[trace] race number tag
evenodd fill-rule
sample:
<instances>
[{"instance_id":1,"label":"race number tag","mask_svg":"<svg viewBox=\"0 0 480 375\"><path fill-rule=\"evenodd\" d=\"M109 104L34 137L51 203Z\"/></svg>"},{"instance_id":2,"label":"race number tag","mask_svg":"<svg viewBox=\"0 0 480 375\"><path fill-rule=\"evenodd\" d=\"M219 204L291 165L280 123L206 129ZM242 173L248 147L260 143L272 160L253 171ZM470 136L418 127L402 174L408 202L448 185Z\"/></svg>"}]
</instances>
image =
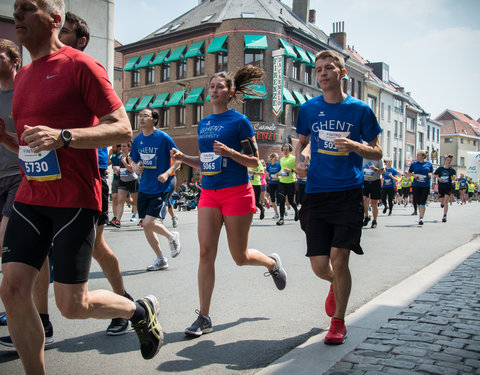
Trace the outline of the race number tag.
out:
<instances>
[{"instance_id":1,"label":"race number tag","mask_svg":"<svg viewBox=\"0 0 480 375\"><path fill-rule=\"evenodd\" d=\"M339 152L334 143L335 138L348 138L351 132L332 131L324 130L320 130L319 133L318 148L317 152L330 155L341 156L347 156L350 154L343 152Z\"/></svg>"},{"instance_id":2,"label":"race number tag","mask_svg":"<svg viewBox=\"0 0 480 375\"><path fill-rule=\"evenodd\" d=\"M120 168L120 176L123 177L128 177L129 174L127 168Z\"/></svg>"},{"instance_id":3,"label":"race number tag","mask_svg":"<svg viewBox=\"0 0 480 375\"><path fill-rule=\"evenodd\" d=\"M415 176L417 181L422 183L426 181L427 179L427 175L417 174Z\"/></svg>"},{"instance_id":4,"label":"race number tag","mask_svg":"<svg viewBox=\"0 0 480 375\"><path fill-rule=\"evenodd\" d=\"M288 177L289 176L289 172L286 172L282 170L281 174L279 175L282 177Z\"/></svg>"},{"instance_id":5,"label":"race number tag","mask_svg":"<svg viewBox=\"0 0 480 375\"><path fill-rule=\"evenodd\" d=\"M440 182L444 183L448 183L450 181L449 176L449 175L445 176L441 176L440 178Z\"/></svg>"},{"instance_id":6,"label":"race number tag","mask_svg":"<svg viewBox=\"0 0 480 375\"><path fill-rule=\"evenodd\" d=\"M57 155L55 150L49 151L43 151L39 153L35 153L29 146L19 146L19 158L20 164L26 176L27 180L40 181L51 181L61 179L61 173L58 160Z\"/></svg>"},{"instance_id":7,"label":"race number tag","mask_svg":"<svg viewBox=\"0 0 480 375\"><path fill-rule=\"evenodd\" d=\"M222 172L222 157L219 155L217 155L213 152L206 152L200 154L200 160L201 172L206 175L214 175L218 174Z\"/></svg>"},{"instance_id":8,"label":"race number tag","mask_svg":"<svg viewBox=\"0 0 480 375\"><path fill-rule=\"evenodd\" d=\"M142 162L143 162L143 168L148 169L155 169L157 168L156 161L156 154L154 154L140 153L140 157Z\"/></svg>"},{"instance_id":9,"label":"race number tag","mask_svg":"<svg viewBox=\"0 0 480 375\"><path fill-rule=\"evenodd\" d=\"M369 163L364 166L364 175L366 176L373 177L375 173L374 172L374 171L369 168L373 165L370 161Z\"/></svg>"}]
</instances>

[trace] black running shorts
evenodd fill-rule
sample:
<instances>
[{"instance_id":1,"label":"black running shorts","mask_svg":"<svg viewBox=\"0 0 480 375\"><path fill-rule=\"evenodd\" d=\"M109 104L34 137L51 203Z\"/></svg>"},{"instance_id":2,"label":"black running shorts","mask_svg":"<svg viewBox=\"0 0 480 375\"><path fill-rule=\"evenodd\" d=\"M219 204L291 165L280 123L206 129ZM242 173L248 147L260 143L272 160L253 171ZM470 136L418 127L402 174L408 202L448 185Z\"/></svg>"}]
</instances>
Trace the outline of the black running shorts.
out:
<instances>
[{"instance_id":1,"label":"black running shorts","mask_svg":"<svg viewBox=\"0 0 480 375\"><path fill-rule=\"evenodd\" d=\"M371 199L376 200L380 200L381 198L381 181L379 180L367 181L369 180L364 180L363 187L363 196L368 197Z\"/></svg>"},{"instance_id":2,"label":"black running shorts","mask_svg":"<svg viewBox=\"0 0 480 375\"><path fill-rule=\"evenodd\" d=\"M168 192L166 192L155 194L146 194L139 191L137 202L137 206L139 218L143 219L148 215L156 218L160 218L160 213L163 207L166 203L167 195L168 197Z\"/></svg>"},{"instance_id":3,"label":"black running shorts","mask_svg":"<svg viewBox=\"0 0 480 375\"><path fill-rule=\"evenodd\" d=\"M335 192L305 194L303 203L300 212L300 222L302 230L305 232L307 243L307 257L313 256L330 255L330 251L332 247L349 249L360 255L363 253L360 242L364 212L363 207L362 187L357 189Z\"/></svg>"},{"instance_id":4,"label":"black running shorts","mask_svg":"<svg viewBox=\"0 0 480 375\"><path fill-rule=\"evenodd\" d=\"M85 283L88 279L94 242L96 225L99 212L94 210L78 208L64 208L28 205L15 202L12 213L7 226L2 254L2 263L17 262L29 265L39 270L42 266L44 261L51 250L50 258L53 263L54 271L54 281L69 284Z\"/></svg>"},{"instance_id":5,"label":"black running shorts","mask_svg":"<svg viewBox=\"0 0 480 375\"><path fill-rule=\"evenodd\" d=\"M452 189L451 184L439 184L438 186L438 190L439 198L443 198L446 195L450 195L452 191Z\"/></svg>"}]
</instances>

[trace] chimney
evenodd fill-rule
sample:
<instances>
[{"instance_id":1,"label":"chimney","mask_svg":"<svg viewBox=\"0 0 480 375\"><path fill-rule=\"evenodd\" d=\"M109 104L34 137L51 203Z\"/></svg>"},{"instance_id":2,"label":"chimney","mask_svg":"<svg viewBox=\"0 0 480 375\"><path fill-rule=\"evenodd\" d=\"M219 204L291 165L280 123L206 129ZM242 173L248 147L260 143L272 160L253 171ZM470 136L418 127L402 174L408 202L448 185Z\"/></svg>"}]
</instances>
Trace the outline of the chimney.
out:
<instances>
[{"instance_id":1,"label":"chimney","mask_svg":"<svg viewBox=\"0 0 480 375\"><path fill-rule=\"evenodd\" d=\"M335 41L341 45L344 50L346 50L347 45L346 41L347 37L346 33L344 31L344 21L340 22L335 22L333 25L333 33L330 34L330 38L334 39Z\"/></svg>"},{"instance_id":2,"label":"chimney","mask_svg":"<svg viewBox=\"0 0 480 375\"><path fill-rule=\"evenodd\" d=\"M302 20L306 23L307 23L309 15L310 4L310 0L293 0L292 9L293 13Z\"/></svg>"},{"instance_id":3,"label":"chimney","mask_svg":"<svg viewBox=\"0 0 480 375\"><path fill-rule=\"evenodd\" d=\"M316 20L316 10L314 9L310 9L309 12L309 23L314 24L315 24Z\"/></svg>"}]
</instances>

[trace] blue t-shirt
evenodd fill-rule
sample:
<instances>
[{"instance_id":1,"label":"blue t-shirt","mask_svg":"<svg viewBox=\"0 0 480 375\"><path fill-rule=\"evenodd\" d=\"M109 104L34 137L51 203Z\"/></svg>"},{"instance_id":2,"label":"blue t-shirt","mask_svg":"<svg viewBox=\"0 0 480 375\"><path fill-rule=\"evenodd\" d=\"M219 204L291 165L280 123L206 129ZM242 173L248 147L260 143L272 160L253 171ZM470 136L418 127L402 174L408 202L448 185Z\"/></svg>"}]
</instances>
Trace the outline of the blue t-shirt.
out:
<instances>
[{"instance_id":1,"label":"blue t-shirt","mask_svg":"<svg viewBox=\"0 0 480 375\"><path fill-rule=\"evenodd\" d=\"M409 173L414 173L415 176L413 182L412 187L430 187L430 178L428 174L433 172L433 165L428 161L424 161L423 163L416 161L410 165L409 169Z\"/></svg>"},{"instance_id":2,"label":"blue t-shirt","mask_svg":"<svg viewBox=\"0 0 480 375\"><path fill-rule=\"evenodd\" d=\"M132 159L135 163L143 162L143 173L140 181L139 192L146 194L157 194L170 191L170 181L172 177L170 176L166 182L162 183L158 181L158 176L170 168L171 163L170 152L171 148L177 148L171 137L167 134L155 128L154 133L148 136L144 136L142 132L134 139L131 150L130 155Z\"/></svg>"},{"instance_id":3,"label":"blue t-shirt","mask_svg":"<svg viewBox=\"0 0 480 375\"><path fill-rule=\"evenodd\" d=\"M276 164L271 164L271 163L266 166L266 169L270 176L269 180L269 184L278 184L279 182L279 176L276 180L272 179L272 176L281 171L281 164L278 162L274 163Z\"/></svg>"},{"instance_id":4,"label":"blue t-shirt","mask_svg":"<svg viewBox=\"0 0 480 375\"><path fill-rule=\"evenodd\" d=\"M383 176L383 183L382 187L384 188L388 188L395 187L395 182L393 178L390 176L397 176L398 174L398 172L393 168L389 168L391 169L385 169L385 173L381 176Z\"/></svg>"},{"instance_id":5,"label":"blue t-shirt","mask_svg":"<svg viewBox=\"0 0 480 375\"><path fill-rule=\"evenodd\" d=\"M120 158L122 154L120 153L116 154L113 154L110 158L113 167L118 166L120 166ZM120 176L115 173L113 175L113 179L118 180L120 179Z\"/></svg>"},{"instance_id":6,"label":"blue t-shirt","mask_svg":"<svg viewBox=\"0 0 480 375\"><path fill-rule=\"evenodd\" d=\"M345 137L358 142L364 141L369 142L375 139L382 131L374 114L367 104L348 95L342 102L334 104L325 102L322 95L305 102L300 108L297 123L297 133L306 136L311 135L311 160L307 178L306 193L318 193L336 191L342 191L362 187L363 181L362 157L353 152L347 153L342 153L337 150L333 142L335 138Z\"/></svg>"},{"instance_id":7,"label":"blue t-shirt","mask_svg":"<svg viewBox=\"0 0 480 375\"><path fill-rule=\"evenodd\" d=\"M104 147L106 148L101 148L97 149L98 155L98 159L99 169L107 169L108 167L108 148Z\"/></svg>"},{"instance_id":8,"label":"blue t-shirt","mask_svg":"<svg viewBox=\"0 0 480 375\"><path fill-rule=\"evenodd\" d=\"M459 184L459 189L467 189L467 179L465 178L458 178L457 180Z\"/></svg>"},{"instance_id":9,"label":"blue t-shirt","mask_svg":"<svg viewBox=\"0 0 480 375\"><path fill-rule=\"evenodd\" d=\"M249 182L247 168L228 157L223 157L213 154L213 145L216 140L241 153L241 149L240 141L254 136L254 131L248 119L245 115L239 113L232 109L220 114L211 114L200 121L198 125L198 134L201 170L203 175L202 182L202 188L207 189L218 189L243 185Z\"/></svg>"}]
</instances>

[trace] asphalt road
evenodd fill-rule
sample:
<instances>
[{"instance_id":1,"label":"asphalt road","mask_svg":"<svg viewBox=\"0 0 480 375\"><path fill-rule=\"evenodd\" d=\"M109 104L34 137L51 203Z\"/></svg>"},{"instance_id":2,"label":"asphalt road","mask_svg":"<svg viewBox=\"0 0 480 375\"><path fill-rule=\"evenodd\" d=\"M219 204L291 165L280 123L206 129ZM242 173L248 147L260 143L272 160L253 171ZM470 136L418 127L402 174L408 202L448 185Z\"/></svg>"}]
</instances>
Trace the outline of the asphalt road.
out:
<instances>
[{"instance_id":1,"label":"asphalt road","mask_svg":"<svg viewBox=\"0 0 480 375\"><path fill-rule=\"evenodd\" d=\"M155 374L159 373L202 374L254 374L310 337L328 328L329 322L322 306L330 285L314 276L305 257L305 238L292 214L288 216L284 226L278 227L272 219L273 211L269 210L264 221L255 216L250 235L250 247L258 248L265 253L278 252L289 276L285 291L277 291L271 278L264 277L264 269L256 267L237 267L230 257L224 231L220 240L216 271L216 285L211 310L214 332L196 339L187 339L183 332L196 318L195 311L198 307L196 272L198 261L198 244L196 230L197 211L178 213L183 252L176 259L169 259L170 268L166 271L146 272L146 266L152 263L154 256L145 239L141 228L128 221L122 229L106 228L106 239L119 258L127 291L136 298L149 294L156 294L161 304L160 320L165 332L165 345L153 360L144 361L138 349L138 342L134 331L119 337L106 337L105 330L109 322L100 320L72 321L60 316L50 289L49 301L51 320L54 326L55 342L45 352L47 374ZM449 251L469 241L480 232L478 221L479 202L463 206L455 204L450 210L448 223L441 223L442 212L438 203L432 203L427 209L424 227L417 226L418 217L411 217L412 208L396 206L391 217L380 214L377 229L365 228L362 239L363 256L351 255L351 266L353 285L348 312L352 312L380 293L420 270ZM23 374L20 361L14 350L0 347L0 374ZM89 289L110 288L97 263L92 263ZM7 327L0 327L0 335L8 335ZM162 237L161 245L167 251L167 241ZM127 209L124 217L128 220L130 213ZM171 221L167 220L167 227L171 228ZM4 308L0 301L0 312Z\"/></svg>"}]
</instances>

